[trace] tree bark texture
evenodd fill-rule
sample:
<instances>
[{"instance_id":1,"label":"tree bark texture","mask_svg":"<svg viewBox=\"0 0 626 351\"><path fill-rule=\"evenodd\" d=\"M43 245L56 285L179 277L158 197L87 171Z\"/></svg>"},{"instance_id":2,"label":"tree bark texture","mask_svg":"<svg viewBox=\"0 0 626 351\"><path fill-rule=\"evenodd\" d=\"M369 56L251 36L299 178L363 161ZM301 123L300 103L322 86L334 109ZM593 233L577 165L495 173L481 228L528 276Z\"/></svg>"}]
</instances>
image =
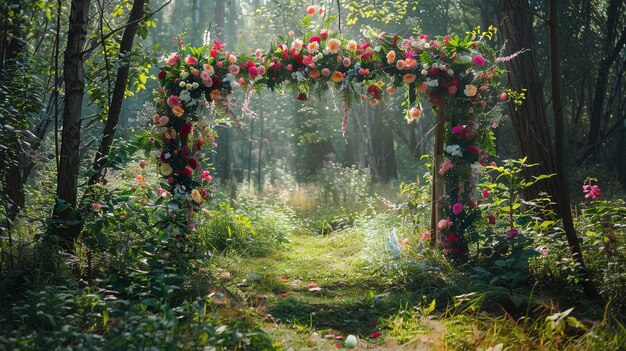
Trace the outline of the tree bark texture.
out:
<instances>
[{"instance_id":1,"label":"tree bark texture","mask_svg":"<svg viewBox=\"0 0 626 351\"><path fill-rule=\"evenodd\" d=\"M591 108L590 123L586 150L578 161L583 163L594 152L596 156L596 160L600 158L598 148L601 144L600 140L603 136L603 132L602 127L607 125L606 121L607 115L604 102L606 97L610 70L622 49L626 43L626 28L623 29L617 43L615 41L619 32L618 24L620 14L623 13L624 0L611 0L607 7L607 24L603 49L604 53L603 57L599 64L598 73L595 82L594 96Z\"/></svg>"},{"instance_id":2,"label":"tree bark texture","mask_svg":"<svg viewBox=\"0 0 626 351\"><path fill-rule=\"evenodd\" d=\"M11 222L15 220L20 210L24 208L25 204L25 197L22 170L22 164L24 161L24 156L23 151L20 146L17 134L15 134L8 142L6 146L7 153L4 155L9 156L7 159L0 161L2 165L2 181L4 184L4 191L7 201L7 217ZM0 78L4 79L9 78L10 73L3 70L16 68L18 65L19 58L22 53L26 43L24 39L19 16L15 16L9 21L8 13L10 9L9 3L0 5L0 12L3 16L0 26ZM27 128L26 116L16 116L17 125L12 126L16 129ZM13 0L9 2L14 6L19 6L20 0Z\"/></svg>"},{"instance_id":3,"label":"tree bark texture","mask_svg":"<svg viewBox=\"0 0 626 351\"><path fill-rule=\"evenodd\" d=\"M102 176L102 171L107 162L107 157L114 139L115 133L118 127L130 70L131 52L135 36L139 25L139 21L142 17L144 12L145 0L134 0L132 8L120 43L119 58L116 79L112 95L107 118L104 128L102 140L95 157L93 164L94 174L90 176L89 183L91 185L95 184Z\"/></svg>"},{"instance_id":4,"label":"tree bark texture","mask_svg":"<svg viewBox=\"0 0 626 351\"><path fill-rule=\"evenodd\" d=\"M371 131L371 139L374 164L372 166L377 168L380 179L383 182L387 182L394 179L397 179L397 169L393 136L393 133L391 128L383 117L384 106L378 105L374 110L374 116Z\"/></svg>"},{"instance_id":5,"label":"tree bark texture","mask_svg":"<svg viewBox=\"0 0 626 351\"><path fill-rule=\"evenodd\" d=\"M557 16L558 12L556 0L549 0L550 12L549 18L550 38L551 91L553 111L555 123L555 146L556 156L557 178L559 184L564 189L560 193L561 197L557 199L568 244L572 253L573 259L576 264L578 272L581 278L581 284L586 294L589 298L596 299L600 297L596 288L586 267L582 252L574 226L571 210L571 203L569 195L567 169L565 162L564 147L564 125L563 106L561 100L561 87L560 80L558 26Z\"/></svg>"},{"instance_id":6,"label":"tree bark texture","mask_svg":"<svg viewBox=\"0 0 626 351\"><path fill-rule=\"evenodd\" d=\"M82 102L85 84L83 65L83 51L86 39L90 0L72 0L67 43L64 56L64 70L65 100L63 112L63 125L57 186L57 198L69 206L55 206L55 215L67 224L64 228L58 227L56 232L64 247L68 248L72 246L79 233L78 226L74 225L76 214L74 208L77 203L77 190L79 170L79 157L81 130L81 124Z\"/></svg>"},{"instance_id":7,"label":"tree bark texture","mask_svg":"<svg viewBox=\"0 0 626 351\"><path fill-rule=\"evenodd\" d=\"M548 127L543 94L542 80L538 72L533 35L533 19L532 14L524 9L528 9L528 0L499 0L500 32L507 49L506 56L524 49L530 50L505 63L509 86L513 89L519 91L526 89L526 98L520 107L509 102L509 108L515 135L517 152L520 158L527 157L527 163L539 165L524 169L524 177L529 180L534 176L556 173L556 168L550 132ZM526 200L531 200L541 197L540 193L546 193L556 199L561 197L557 177L551 177L525 189L523 195Z\"/></svg>"}]
</instances>

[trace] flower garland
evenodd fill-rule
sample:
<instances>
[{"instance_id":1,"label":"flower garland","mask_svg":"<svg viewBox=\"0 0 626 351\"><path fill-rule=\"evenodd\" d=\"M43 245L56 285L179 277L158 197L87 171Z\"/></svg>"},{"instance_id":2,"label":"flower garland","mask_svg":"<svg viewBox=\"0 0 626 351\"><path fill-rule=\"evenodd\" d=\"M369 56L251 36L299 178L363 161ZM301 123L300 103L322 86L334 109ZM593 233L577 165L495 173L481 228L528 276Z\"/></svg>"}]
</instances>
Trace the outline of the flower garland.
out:
<instances>
[{"instance_id":1,"label":"flower garland","mask_svg":"<svg viewBox=\"0 0 626 351\"><path fill-rule=\"evenodd\" d=\"M159 85L156 94L158 114L154 116L155 147L160 150L158 168L169 190L179 194L175 206L168 208L167 220L180 232L193 228L192 215L210 196L208 186L212 179L205 156L216 146L212 127L215 121L209 122L199 117L207 111L224 118L233 117L228 96L234 89L241 88L246 92L246 102L253 87L266 87L272 90L289 88L295 91L299 100L306 100L310 94L320 96L329 89L336 89L342 98L344 110L342 126L346 125L349 105L360 99L374 105L384 100L386 94L395 94L400 86L406 87L409 104L405 114L408 123L415 121L428 109L435 109L445 125L444 161L438 167L438 174L445 182L448 192L438 200L444 217L437 224L439 240L444 250L456 260L463 261L467 258L468 239L466 234L480 215L474 195L479 163L483 165L494 150L494 139L492 129L496 127L502 114L498 104L512 99L518 100L513 91L503 92L497 76L503 72L498 66L499 60L494 51L483 42L494 35L495 29L491 27L485 32L476 29L463 37L449 35L435 38L424 35L406 38L384 33L370 33L369 39L352 40L344 38L326 28L313 32L311 22L317 11L309 11L301 22L303 36L298 36L292 31L272 45L267 52L257 49L254 54L238 56L224 49L224 44L216 40L210 45L194 48L180 41L178 51L167 56L158 75Z\"/></svg>"}]
</instances>

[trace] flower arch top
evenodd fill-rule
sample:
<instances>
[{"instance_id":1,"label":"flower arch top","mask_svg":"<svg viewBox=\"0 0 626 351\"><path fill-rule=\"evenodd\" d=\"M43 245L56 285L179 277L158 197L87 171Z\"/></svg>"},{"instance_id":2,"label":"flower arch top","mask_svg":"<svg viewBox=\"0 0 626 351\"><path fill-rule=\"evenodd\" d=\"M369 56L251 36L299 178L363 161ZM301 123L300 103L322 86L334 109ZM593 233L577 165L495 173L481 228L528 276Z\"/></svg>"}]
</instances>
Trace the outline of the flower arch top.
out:
<instances>
[{"instance_id":1,"label":"flower arch top","mask_svg":"<svg viewBox=\"0 0 626 351\"><path fill-rule=\"evenodd\" d=\"M215 147L214 132L208 122L200 117L209 110L220 118L231 116L229 95L235 88L246 91L246 101L253 88L264 87L274 90L292 89L300 101L312 94L320 96L330 88L339 92L343 105L342 128L346 125L349 105L362 99L375 106L389 94L395 94L400 87L405 87L409 104L405 112L408 123L419 118L425 109L435 108L445 127L445 162L436 165L438 174L445 179L448 190L439 200L439 207L443 210L445 222L439 221L438 229L445 250L461 258L466 252L464 234L476 218L476 201L473 195L476 175L475 164L485 163L494 149L492 128L497 125L501 114L497 104L511 99L518 104L520 95L501 89L498 77L503 71L497 64L503 60L484 42L495 34L493 26L484 32L476 29L463 36L449 35L434 38L426 35L404 38L394 34L371 32L368 39L351 40L332 32L326 26L312 31L312 22L316 12L308 8L308 14L300 21L304 35L298 36L293 32L279 38L266 50L257 49L253 54L236 54L225 50L224 44L218 40L197 48L179 42L178 51L167 56L158 75L159 86L156 93L158 115L154 115L154 145L161 150L158 160L158 168L171 190L187 196L187 203L178 202L179 211L188 211L188 216L178 216L177 228L184 231L191 226L191 216L210 194L207 188L213 177L206 168L206 155Z\"/></svg>"}]
</instances>

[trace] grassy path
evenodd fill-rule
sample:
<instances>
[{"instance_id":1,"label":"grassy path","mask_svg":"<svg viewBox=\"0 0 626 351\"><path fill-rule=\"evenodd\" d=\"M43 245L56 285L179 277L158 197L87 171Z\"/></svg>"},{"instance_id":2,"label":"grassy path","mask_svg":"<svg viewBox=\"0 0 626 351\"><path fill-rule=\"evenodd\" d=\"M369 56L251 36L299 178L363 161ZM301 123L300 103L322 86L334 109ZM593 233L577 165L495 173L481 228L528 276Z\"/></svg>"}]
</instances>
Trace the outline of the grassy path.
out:
<instances>
[{"instance_id":1,"label":"grassy path","mask_svg":"<svg viewBox=\"0 0 626 351\"><path fill-rule=\"evenodd\" d=\"M265 317L263 328L276 339L282 341L286 349L329 350L344 347L348 335L356 335L360 341L357 349L393 349L397 347L395 340L383 326L390 324L401 307L407 308L416 303L418 298L414 294L400 290L384 280L373 267L372 257L378 259L390 250L385 249L385 241L390 233L379 228L366 227L356 227L322 236L309 233L295 233L284 247L267 257L253 258L243 258L226 255L218 261L219 268L224 269L222 274L229 289L247 297L247 303L255 307L258 314ZM426 341L431 347L433 343Z\"/></svg>"}]
</instances>

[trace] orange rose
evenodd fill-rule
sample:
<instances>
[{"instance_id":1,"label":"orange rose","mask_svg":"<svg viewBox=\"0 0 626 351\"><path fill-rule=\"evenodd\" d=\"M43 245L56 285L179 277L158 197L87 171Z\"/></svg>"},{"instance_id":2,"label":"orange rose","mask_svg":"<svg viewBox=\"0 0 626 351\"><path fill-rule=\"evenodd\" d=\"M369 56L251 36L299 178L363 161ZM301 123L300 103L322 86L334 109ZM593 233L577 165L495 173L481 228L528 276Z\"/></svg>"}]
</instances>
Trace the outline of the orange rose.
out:
<instances>
[{"instance_id":1,"label":"orange rose","mask_svg":"<svg viewBox=\"0 0 626 351\"><path fill-rule=\"evenodd\" d=\"M210 93L210 97L212 100L216 100L221 97L221 92L218 90L212 90Z\"/></svg>"},{"instance_id":2,"label":"orange rose","mask_svg":"<svg viewBox=\"0 0 626 351\"><path fill-rule=\"evenodd\" d=\"M180 106L174 106L172 109L172 113L177 117L181 117L183 115L184 111Z\"/></svg>"},{"instance_id":3,"label":"orange rose","mask_svg":"<svg viewBox=\"0 0 626 351\"><path fill-rule=\"evenodd\" d=\"M308 76L313 79L318 79L320 76L320 71L316 69L312 69L314 70L309 71Z\"/></svg>"},{"instance_id":4,"label":"orange rose","mask_svg":"<svg viewBox=\"0 0 626 351\"><path fill-rule=\"evenodd\" d=\"M342 82L343 78L343 74L341 72L337 71L333 72L333 73L331 77L331 80L336 83L338 83Z\"/></svg>"}]
</instances>

